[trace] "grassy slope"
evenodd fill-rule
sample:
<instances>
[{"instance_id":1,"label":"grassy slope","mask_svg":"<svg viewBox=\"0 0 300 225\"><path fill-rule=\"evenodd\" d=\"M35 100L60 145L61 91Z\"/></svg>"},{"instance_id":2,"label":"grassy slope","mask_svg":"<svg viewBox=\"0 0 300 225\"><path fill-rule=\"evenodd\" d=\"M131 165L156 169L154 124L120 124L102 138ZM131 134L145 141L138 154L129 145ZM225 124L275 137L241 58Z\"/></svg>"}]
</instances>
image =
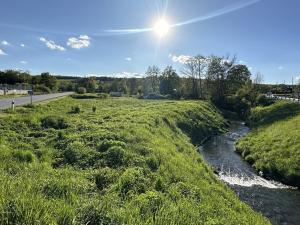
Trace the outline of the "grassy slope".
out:
<instances>
[{"instance_id":1,"label":"grassy slope","mask_svg":"<svg viewBox=\"0 0 300 225\"><path fill-rule=\"evenodd\" d=\"M223 117L209 104L204 102L186 101L147 101L130 99L84 100L76 100L69 97L33 108L20 108L14 113L9 112L0 114L0 224L269 224L268 220L253 211L238 199L232 191L216 179L210 169L206 166L187 136L178 128L177 124L187 130L199 130L199 139L222 128L224 124ZM68 124L67 128L59 130L55 123L40 124L46 116L59 114L65 120L58 125L64 127L64 121ZM78 115L69 112L73 105L80 105L81 111ZM93 114L91 106L97 106L97 111ZM191 136L196 137L195 132Z\"/></svg>"},{"instance_id":2,"label":"grassy slope","mask_svg":"<svg viewBox=\"0 0 300 225\"><path fill-rule=\"evenodd\" d=\"M239 141L237 145L237 149L248 162L250 162L257 171L263 171L266 176L275 179L282 181L282 182L300 187L300 105L283 101L280 101L268 107L258 107L252 110L251 116L249 121L253 128L249 135Z\"/></svg>"}]
</instances>

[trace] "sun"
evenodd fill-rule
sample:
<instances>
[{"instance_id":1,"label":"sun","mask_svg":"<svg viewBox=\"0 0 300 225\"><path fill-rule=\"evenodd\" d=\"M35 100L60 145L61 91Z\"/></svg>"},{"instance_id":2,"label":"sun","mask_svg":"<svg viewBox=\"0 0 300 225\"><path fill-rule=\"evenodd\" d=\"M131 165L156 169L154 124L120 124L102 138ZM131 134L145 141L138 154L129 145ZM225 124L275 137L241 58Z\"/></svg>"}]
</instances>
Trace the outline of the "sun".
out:
<instances>
[{"instance_id":1,"label":"sun","mask_svg":"<svg viewBox=\"0 0 300 225\"><path fill-rule=\"evenodd\" d=\"M166 20L162 18L162 19L157 20L153 28L154 32L161 38L167 35L170 29L170 26Z\"/></svg>"}]
</instances>

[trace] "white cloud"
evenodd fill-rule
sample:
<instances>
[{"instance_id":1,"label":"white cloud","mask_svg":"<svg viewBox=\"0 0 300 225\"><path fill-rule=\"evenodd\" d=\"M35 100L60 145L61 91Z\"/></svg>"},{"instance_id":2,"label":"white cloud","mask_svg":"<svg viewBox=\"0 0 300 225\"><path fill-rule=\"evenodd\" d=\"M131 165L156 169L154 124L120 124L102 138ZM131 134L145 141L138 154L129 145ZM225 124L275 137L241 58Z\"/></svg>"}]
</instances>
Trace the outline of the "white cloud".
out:
<instances>
[{"instance_id":1,"label":"white cloud","mask_svg":"<svg viewBox=\"0 0 300 225\"><path fill-rule=\"evenodd\" d=\"M173 62L177 62L182 64L186 64L187 63L192 59L193 59L193 57L188 55L180 55L178 56L170 54L169 55L168 57L172 59Z\"/></svg>"},{"instance_id":2,"label":"white cloud","mask_svg":"<svg viewBox=\"0 0 300 225\"><path fill-rule=\"evenodd\" d=\"M126 57L125 60L128 61L132 61L132 58L130 57Z\"/></svg>"},{"instance_id":3,"label":"white cloud","mask_svg":"<svg viewBox=\"0 0 300 225\"><path fill-rule=\"evenodd\" d=\"M29 62L25 61L20 61L21 64L27 64Z\"/></svg>"},{"instance_id":4,"label":"white cloud","mask_svg":"<svg viewBox=\"0 0 300 225\"><path fill-rule=\"evenodd\" d=\"M67 42L67 45L71 47L71 48L78 49L85 48L89 47L90 43L90 37L86 35L80 35L78 38L74 37L70 37Z\"/></svg>"},{"instance_id":5,"label":"white cloud","mask_svg":"<svg viewBox=\"0 0 300 225\"><path fill-rule=\"evenodd\" d=\"M0 42L2 43L0 44L7 46L12 45L10 43L5 40L4 40Z\"/></svg>"},{"instance_id":6,"label":"white cloud","mask_svg":"<svg viewBox=\"0 0 300 225\"><path fill-rule=\"evenodd\" d=\"M1 48L0 50L0 55L7 55Z\"/></svg>"},{"instance_id":7,"label":"white cloud","mask_svg":"<svg viewBox=\"0 0 300 225\"><path fill-rule=\"evenodd\" d=\"M279 66L278 69L279 70L283 70L285 68L283 66Z\"/></svg>"},{"instance_id":8,"label":"white cloud","mask_svg":"<svg viewBox=\"0 0 300 225\"><path fill-rule=\"evenodd\" d=\"M90 37L86 35L81 35L80 34L79 39L87 40L90 40Z\"/></svg>"},{"instance_id":9,"label":"white cloud","mask_svg":"<svg viewBox=\"0 0 300 225\"><path fill-rule=\"evenodd\" d=\"M46 38L42 37L39 38L40 41L45 43L48 48L54 50L65 51L65 48L61 46L56 44L55 42L51 40L47 40Z\"/></svg>"},{"instance_id":10,"label":"white cloud","mask_svg":"<svg viewBox=\"0 0 300 225\"><path fill-rule=\"evenodd\" d=\"M115 77L122 78L135 78L142 77L142 75L138 73L125 72L125 71L123 72L114 74L113 76Z\"/></svg>"},{"instance_id":11,"label":"white cloud","mask_svg":"<svg viewBox=\"0 0 300 225\"><path fill-rule=\"evenodd\" d=\"M20 45L21 47L25 47L25 44L21 43Z\"/></svg>"},{"instance_id":12,"label":"white cloud","mask_svg":"<svg viewBox=\"0 0 300 225\"><path fill-rule=\"evenodd\" d=\"M297 83L300 84L300 76L298 76L295 78Z\"/></svg>"}]
</instances>

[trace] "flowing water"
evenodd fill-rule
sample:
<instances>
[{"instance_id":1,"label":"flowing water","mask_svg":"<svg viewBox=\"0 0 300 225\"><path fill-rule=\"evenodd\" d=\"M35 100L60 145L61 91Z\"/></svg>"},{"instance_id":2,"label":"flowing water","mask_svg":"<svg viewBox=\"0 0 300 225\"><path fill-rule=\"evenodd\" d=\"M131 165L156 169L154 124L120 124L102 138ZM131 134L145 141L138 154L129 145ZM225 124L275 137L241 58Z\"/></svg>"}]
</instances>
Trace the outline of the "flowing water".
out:
<instances>
[{"instance_id":1,"label":"flowing water","mask_svg":"<svg viewBox=\"0 0 300 225\"><path fill-rule=\"evenodd\" d=\"M215 168L219 171L219 178L229 185L234 190L241 200L247 203L254 209L260 212L271 220L274 224L287 225L300 225L300 191L294 188L282 184L278 182L267 180L257 175L251 166L240 157L235 151L234 143L239 138L247 134L249 130L242 122L232 122L230 132L214 137L209 140L199 149L206 162Z\"/></svg>"}]
</instances>

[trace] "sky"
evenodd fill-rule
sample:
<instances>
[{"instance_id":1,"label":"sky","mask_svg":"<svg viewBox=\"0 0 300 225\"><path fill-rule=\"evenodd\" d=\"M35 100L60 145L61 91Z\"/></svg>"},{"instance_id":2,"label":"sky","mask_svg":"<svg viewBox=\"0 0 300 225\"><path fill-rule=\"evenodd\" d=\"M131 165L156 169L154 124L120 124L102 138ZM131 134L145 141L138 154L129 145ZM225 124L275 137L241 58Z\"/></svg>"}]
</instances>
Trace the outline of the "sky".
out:
<instances>
[{"instance_id":1,"label":"sky","mask_svg":"<svg viewBox=\"0 0 300 225\"><path fill-rule=\"evenodd\" d=\"M300 0L161 0L34 0L1 0L0 29L0 70L9 69L28 70L32 75L47 71L53 74L80 76L99 75L125 77L137 77L143 75L149 65L156 65L163 69L166 65L171 65L180 73L187 58L200 54L207 55L232 56L237 55L237 63L246 64L254 75L258 72L263 74L265 83L290 83L300 78Z\"/></svg>"}]
</instances>

